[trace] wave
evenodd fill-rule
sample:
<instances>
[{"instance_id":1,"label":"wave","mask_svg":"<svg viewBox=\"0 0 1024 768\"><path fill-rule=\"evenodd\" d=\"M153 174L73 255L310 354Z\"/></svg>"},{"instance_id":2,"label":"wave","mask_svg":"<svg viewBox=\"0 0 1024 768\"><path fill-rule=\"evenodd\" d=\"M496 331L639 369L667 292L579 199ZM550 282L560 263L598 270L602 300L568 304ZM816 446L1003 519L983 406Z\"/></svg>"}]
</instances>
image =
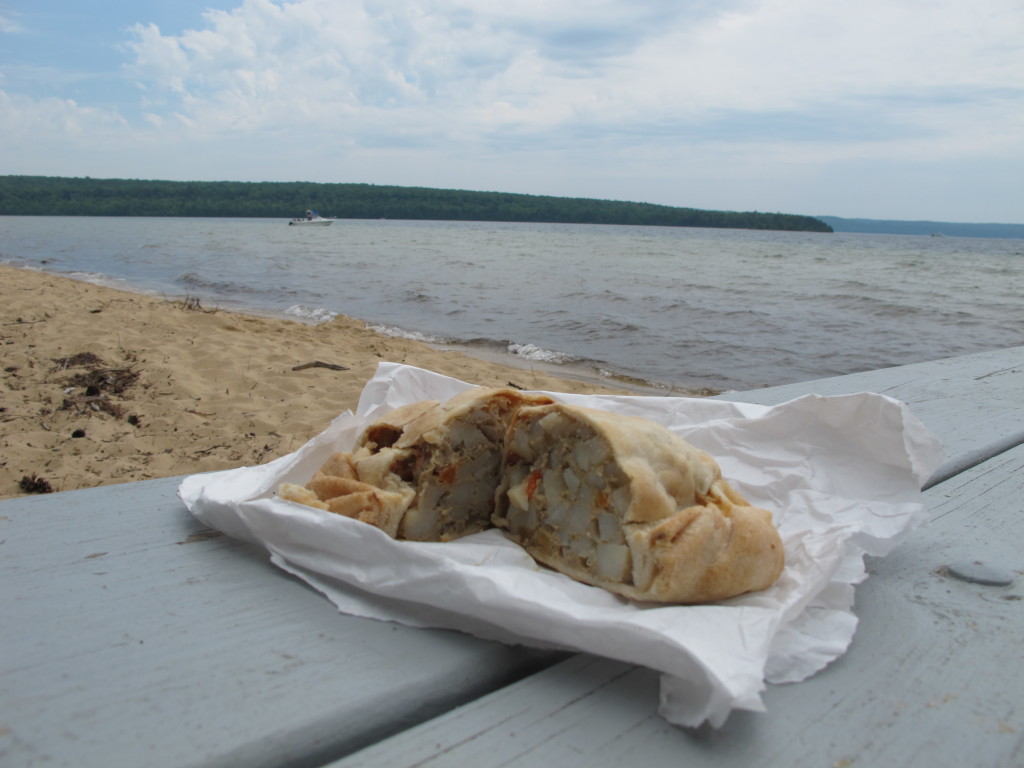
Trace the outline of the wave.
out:
<instances>
[{"instance_id":1,"label":"wave","mask_svg":"<svg viewBox=\"0 0 1024 768\"><path fill-rule=\"evenodd\" d=\"M542 348L530 343L523 344L512 342L507 345L506 349L511 355L533 361L561 365L581 362L582 358L566 353Z\"/></svg>"},{"instance_id":2,"label":"wave","mask_svg":"<svg viewBox=\"0 0 1024 768\"><path fill-rule=\"evenodd\" d=\"M127 280L99 273L82 271L73 271L69 272L58 273L71 279L102 287L114 288L114 289L147 295L158 295L157 291L137 287Z\"/></svg>"},{"instance_id":3,"label":"wave","mask_svg":"<svg viewBox=\"0 0 1024 768\"><path fill-rule=\"evenodd\" d=\"M433 344L445 344L452 342L444 337L421 333L416 331L409 331L398 327L379 324L368 324L366 328L379 334L395 338L402 338L410 340Z\"/></svg>"},{"instance_id":4,"label":"wave","mask_svg":"<svg viewBox=\"0 0 1024 768\"><path fill-rule=\"evenodd\" d=\"M175 278L175 282L189 289L229 295L271 296L294 295L297 291L284 289L277 286L269 287L256 287L228 280L214 280L205 278L193 272L180 274Z\"/></svg>"},{"instance_id":5,"label":"wave","mask_svg":"<svg viewBox=\"0 0 1024 768\"><path fill-rule=\"evenodd\" d=\"M557 332L589 340L603 340L613 338L630 338L640 333L646 333L647 329L630 320L607 316L568 317L564 320L556 321L550 314L549 326Z\"/></svg>"},{"instance_id":6,"label":"wave","mask_svg":"<svg viewBox=\"0 0 1024 768\"><path fill-rule=\"evenodd\" d=\"M919 307L904 303L897 303L881 298L863 295L840 293L824 297L837 308L873 317L902 318L929 313L932 308Z\"/></svg>"},{"instance_id":7,"label":"wave","mask_svg":"<svg viewBox=\"0 0 1024 768\"><path fill-rule=\"evenodd\" d=\"M246 287L230 281L224 281L208 280L193 272L179 274L176 279L177 283L191 289L213 291L219 293L249 293Z\"/></svg>"},{"instance_id":8,"label":"wave","mask_svg":"<svg viewBox=\"0 0 1024 768\"><path fill-rule=\"evenodd\" d=\"M284 314L296 317L304 321L311 322L315 324L322 324L330 321L337 317L338 313L333 312L321 307L308 307L300 304L296 304L284 310Z\"/></svg>"},{"instance_id":9,"label":"wave","mask_svg":"<svg viewBox=\"0 0 1024 768\"><path fill-rule=\"evenodd\" d=\"M436 297L422 290L416 289L410 289L403 292L400 297L402 301L415 303L432 302L438 301Z\"/></svg>"},{"instance_id":10,"label":"wave","mask_svg":"<svg viewBox=\"0 0 1024 768\"><path fill-rule=\"evenodd\" d=\"M484 337L477 337L469 339L449 339L446 343L472 350L478 350L497 355L508 355L522 360L553 365L565 365L592 364L596 365L600 361L594 361L569 353L544 348L532 343L517 342L506 339L496 339Z\"/></svg>"}]
</instances>

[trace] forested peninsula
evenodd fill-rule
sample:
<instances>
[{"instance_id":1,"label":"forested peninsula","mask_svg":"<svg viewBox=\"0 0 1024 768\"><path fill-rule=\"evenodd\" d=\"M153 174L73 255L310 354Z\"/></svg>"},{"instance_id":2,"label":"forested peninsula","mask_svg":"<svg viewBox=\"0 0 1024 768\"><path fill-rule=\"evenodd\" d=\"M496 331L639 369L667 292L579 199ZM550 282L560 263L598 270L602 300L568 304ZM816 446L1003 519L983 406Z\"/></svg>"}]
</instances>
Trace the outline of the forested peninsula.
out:
<instances>
[{"instance_id":1,"label":"forested peninsula","mask_svg":"<svg viewBox=\"0 0 1024 768\"><path fill-rule=\"evenodd\" d=\"M832 227L815 217L777 213L717 211L608 200L349 183L273 182L192 182L122 179L105 179L11 175L0 177L0 215L229 217L292 218L312 207L323 216L353 219L392 219L610 224L831 232Z\"/></svg>"}]
</instances>

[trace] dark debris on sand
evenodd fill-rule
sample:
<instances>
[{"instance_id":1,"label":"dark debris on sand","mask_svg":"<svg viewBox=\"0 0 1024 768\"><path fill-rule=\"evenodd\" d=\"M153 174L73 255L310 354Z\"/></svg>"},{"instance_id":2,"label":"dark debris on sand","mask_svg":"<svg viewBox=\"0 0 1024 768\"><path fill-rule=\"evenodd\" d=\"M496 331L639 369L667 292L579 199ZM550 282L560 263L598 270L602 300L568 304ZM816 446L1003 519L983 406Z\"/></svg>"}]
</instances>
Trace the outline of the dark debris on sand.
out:
<instances>
[{"instance_id":1,"label":"dark debris on sand","mask_svg":"<svg viewBox=\"0 0 1024 768\"><path fill-rule=\"evenodd\" d=\"M109 399L108 395L121 396L136 383L140 376L139 372L132 367L122 368L111 368L98 356L89 352L85 352L54 360L56 370L68 370L72 368L82 368L86 370L77 372L65 380L66 396L61 405L61 410L76 410L80 413L103 412L120 419L125 417L123 409Z\"/></svg>"},{"instance_id":2,"label":"dark debris on sand","mask_svg":"<svg viewBox=\"0 0 1024 768\"><path fill-rule=\"evenodd\" d=\"M31 476L23 476L19 484L20 489L25 493L31 493L42 494L55 492L53 488L47 480L33 473Z\"/></svg>"}]
</instances>

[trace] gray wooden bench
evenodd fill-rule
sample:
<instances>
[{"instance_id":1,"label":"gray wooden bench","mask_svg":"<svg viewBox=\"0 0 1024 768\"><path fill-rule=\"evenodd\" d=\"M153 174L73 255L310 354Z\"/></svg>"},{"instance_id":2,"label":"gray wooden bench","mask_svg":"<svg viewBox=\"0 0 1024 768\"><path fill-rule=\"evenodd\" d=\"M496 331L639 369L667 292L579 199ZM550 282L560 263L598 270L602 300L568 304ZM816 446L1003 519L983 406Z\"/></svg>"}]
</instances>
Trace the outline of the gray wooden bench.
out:
<instances>
[{"instance_id":1,"label":"gray wooden bench","mask_svg":"<svg viewBox=\"0 0 1024 768\"><path fill-rule=\"evenodd\" d=\"M870 561L872 576L857 589L858 632L847 654L818 675L798 685L768 687L765 714L734 713L722 729L676 729L657 716L657 674L583 654L569 657L482 641L453 632L415 629L338 614L319 594L270 565L262 551L201 527L176 499L177 478L0 502L0 765L134 766L503 765L563 764L620 765L627 759L643 765L1011 765L1024 763L1024 667L1021 663L1024 622L1024 469L1024 347L732 395L731 399L775 404L804 393L882 392L910 403L915 414L944 440L950 457L926 493L933 521L885 559ZM1010 586L989 586L953 579L947 565L987 561L1012 574Z\"/></svg>"}]
</instances>

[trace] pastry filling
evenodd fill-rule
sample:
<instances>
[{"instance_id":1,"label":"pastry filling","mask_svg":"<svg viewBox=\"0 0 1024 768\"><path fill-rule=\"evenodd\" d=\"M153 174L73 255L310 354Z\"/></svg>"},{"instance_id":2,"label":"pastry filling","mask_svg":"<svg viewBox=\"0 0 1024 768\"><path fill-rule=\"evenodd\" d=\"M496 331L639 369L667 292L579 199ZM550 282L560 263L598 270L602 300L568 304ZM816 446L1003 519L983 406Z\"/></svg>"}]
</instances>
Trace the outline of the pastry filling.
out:
<instances>
[{"instance_id":1,"label":"pastry filling","mask_svg":"<svg viewBox=\"0 0 1024 768\"><path fill-rule=\"evenodd\" d=\"M520 416L510 431L506 459L505 493L498 493L498 522L519 543L545 562L555 561L604 581L632 584L632 562L621 522L632 501L628 480L613 460L610 446L590 426L553 411L536 419Z\"/></svg>"},{"instance_id":2,"label":"pastry filling","mask_svg":"<svg viewBox=\"0 0 1024 768\"><path fill-rule=\"evenodd\" d=\"M388 460L390 474L418 490L417 498L404 515L398 530L398 538L422 541L447 541L491 527L490 519L494 509L494 489L499 481L501 462L501 440L504 424L499 404L492 402L477 409L467 418L453 423L448 439L438 445L425 438L408 447L394 447L394 439L377 444L371 436L367 444L369 457L354 459L358 472L360 461Z\"/></svg>"}]
</instances>

